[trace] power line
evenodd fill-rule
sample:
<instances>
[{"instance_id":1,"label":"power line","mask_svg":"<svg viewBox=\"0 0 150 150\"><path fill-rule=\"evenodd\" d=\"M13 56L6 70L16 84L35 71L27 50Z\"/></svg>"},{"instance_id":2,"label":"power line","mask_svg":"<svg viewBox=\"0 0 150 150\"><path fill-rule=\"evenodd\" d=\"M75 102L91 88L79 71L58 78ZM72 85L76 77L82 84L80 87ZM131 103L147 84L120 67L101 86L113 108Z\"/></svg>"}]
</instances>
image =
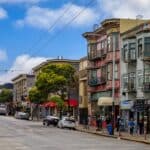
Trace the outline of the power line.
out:
<instances>
[{"instance_id":1,"label":"power line","mask_svg":"<svg viewBox=\"0 0 150 150\"><path fill-rule=\"evenodd\" d=\"M52 37L45 42L46 43L41 46L43 49L44 45L45 47L59 35L61 34L59 33L62 33L65 28L67 27L78 17L91 5L96 1L94 0L90 0L90 2L86 4L86 6L76 15L66 24L63 26L64 27L59 30L57 31L59 32L56 32L60 34L55 34L56 35ZM36 53L40 52L41 49L40 48L36 50L35 53L34 53L30 56L34 56L34 54L38 54Z\"/></svg>"},{"instance_id":2,"label":"power line","mask_svg":"<svg viewBox=\"0 0 150 150\"><path fill-rule=\"evenodd\" d=\"M55 26L62 18L62 16L63 18L65 14L70 10L75 0L73 0L70 2L72 5L67 7L64 11L54 22L44 33L41 33L41 34L38 39L38 40L34 42L34 44L28 49L29 53L34 47L38 45L43 38L44 36L47 32L47 31L51 31ZM28 51L23 52L25 53Z\"/></svg>"}]
</instances>

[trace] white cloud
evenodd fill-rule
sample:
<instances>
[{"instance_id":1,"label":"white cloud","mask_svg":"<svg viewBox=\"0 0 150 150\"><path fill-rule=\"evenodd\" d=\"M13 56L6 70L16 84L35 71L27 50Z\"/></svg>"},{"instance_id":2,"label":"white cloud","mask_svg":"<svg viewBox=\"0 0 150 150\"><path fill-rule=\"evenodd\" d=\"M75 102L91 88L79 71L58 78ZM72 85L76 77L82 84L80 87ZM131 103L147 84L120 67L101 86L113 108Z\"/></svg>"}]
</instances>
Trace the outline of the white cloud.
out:
<instances>
[{"instance_id":1,"label":"white cloud","mask_svg":"<svg viewBox=\"0 0 150 150\"><path fill-rule=\"evenodd\" d=\"M8 14L7 16L7 11L5 9L1 8L0 9L0 19L1 19L7 18Z\"/></svg>"},{"instance_id":2,"label":"white cloud","mask_svg":"<svg viewBox=\"0 0 150 150\"><path fill-rule=\"evenodd\" d=\"M22 56L18 56L12 65L10 69L11 70L5 73L0 75L0 83L12 82L11 81L11 79L18 75L22 73L27 73L31 72L32 68L41 63L47 60L47 58L43 57L31 57L28 55L20 55Z\"/></svg>"},{"instance_id":3,"label":"white cloud","mask_svg":"<svg viewBox=\"0 0 150 150\"><path fill-rule=\"evenodd\" d=\"M18 20L17 23L19 25L28 25L39 28L48 29L57 19L58 18L63 15L65 11L66 13L65 14L59 21L57 25L59 25L56 27L55 25L55 29L56 28L60 27L66 24L81 11L84 10L81 15L76 18L72 23L71 25L74 26L83 26L91 24L93 24L97 18L98 17L95 12L92 8L86 8L85 10L85 7L72 4L68 3L70 4L65 4L65 5L58 9L43 8L36 6L29 8L27 11L25 18L21 20ZM66 10L67 10L69 11L66 12Z\"/></svg>"},{"instance_id":4,"label":"white cloud","mask_svg":"<svg viewBox=\"0 0 150 150\"><path fill-rule=\"evenodd\" d=\"M0 49L0 61L5 61L7 58L7 54L5 50Z\"/></svg>"},{"instance_id":5,"label":"white cloud","mask_svg":"<svg viewBox=\"0 0 150 150\"><path fill-rule=\"evenodd\" d=\"M143 15L144 18L149 18L150 14L149 8L150 4L150 0L112 0L114 1L110 0L98 0L99 6L101 6L101 8L103 12L108 14L109 17L109 15L113 17L130 18L136 18L137 15Z\"/></svg>"},{"instance_id":6,"label":"white cloud","mask_svg":"<svg viewBox=\"0 0 150 150\"><path fill-rule=\"evenodd\" d=\"M22 3L31 3L32 4L37 3L41 1L44 1L42 0L0 0L0 2L1 4L6 3L10 4L11 2L11 4Z\"/></svg>"}]
</instances>

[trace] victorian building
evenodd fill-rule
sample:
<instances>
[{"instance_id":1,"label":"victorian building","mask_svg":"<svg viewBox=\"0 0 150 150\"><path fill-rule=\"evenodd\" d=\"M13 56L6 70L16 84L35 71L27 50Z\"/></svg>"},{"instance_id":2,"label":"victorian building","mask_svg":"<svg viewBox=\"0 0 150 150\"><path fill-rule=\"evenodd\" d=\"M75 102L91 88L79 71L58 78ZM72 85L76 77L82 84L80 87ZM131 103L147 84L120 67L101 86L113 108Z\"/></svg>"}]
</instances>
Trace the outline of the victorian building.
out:
<instances>
[{"instance_id":1,"label":"victorian building","mask_svg":"<svg viewBox=\"0 0 150 150\"><path fill-rule=\"evenodd\" d=\"M137 20L127 19L108 19L101 22L101 25L96 26L96 30L95 28L93 32L87 32L83 34L84 38L86 38L87 42L88 56L89 65L88 66L88 85L89 99L91 103L91 109L92 115L111 116L112 114L116 116L119 115L120 90L120 46L120 34L134 27L143 22L144 22L144 20L140 20L136 19Z\"/></svg>"},{"instance_id":2,"label":"victorian building","mask_svg":"<svg viewBox=\"0 0 150 150\"><path fill-rule=\"evenodd\" d=\"M121 80L122 78L121 84L122 82L121 91L121 110L123 118L125 118L126 122L130 119L132 118L138 122L136 123L142 122L144 127L144 123L147 124L147 131L149 131L150 133L150 22L146 22L146 23L141 24L123 33L121 37L122 37L122 47L121 68Z\"/></svg>"}]
</instances>

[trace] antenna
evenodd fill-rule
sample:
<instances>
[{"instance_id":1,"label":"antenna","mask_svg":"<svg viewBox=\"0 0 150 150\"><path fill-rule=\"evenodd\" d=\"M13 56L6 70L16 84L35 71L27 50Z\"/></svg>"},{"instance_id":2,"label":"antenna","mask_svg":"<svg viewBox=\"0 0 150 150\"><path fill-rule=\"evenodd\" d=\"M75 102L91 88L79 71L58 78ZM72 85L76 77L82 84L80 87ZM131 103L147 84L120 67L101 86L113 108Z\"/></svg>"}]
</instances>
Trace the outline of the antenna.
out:
<instances>
[{"instance_id":1,"label":"antenna","mask_svg":"<svg viewBox=\"0 0 150 150\"><path fill-rule=\"evenodd\" d=\"M98 29L99 25L98 24L94 24L93 27L93 29L94 31Z\"/></svg>"}]
</instances>

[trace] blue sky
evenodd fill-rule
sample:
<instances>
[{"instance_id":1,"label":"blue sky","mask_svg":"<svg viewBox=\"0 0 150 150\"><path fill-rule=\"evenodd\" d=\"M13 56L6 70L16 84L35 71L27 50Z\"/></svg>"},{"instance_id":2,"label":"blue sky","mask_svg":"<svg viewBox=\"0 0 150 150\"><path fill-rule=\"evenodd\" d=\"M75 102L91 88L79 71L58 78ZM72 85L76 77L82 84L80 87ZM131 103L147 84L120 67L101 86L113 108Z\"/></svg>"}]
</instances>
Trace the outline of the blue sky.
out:
<instances>
[{"instance_id":1,"label":"blue sky","mask_svg":"<svg viewBox=\"0 0 150 150\"><path fill-rule=\"evenodd\" d=\"M122 0L116 0L112 1L108 0L0 0L0 67L0 83L7 82L13 77L20 73L27 73L31 71L32 67L50 58L55 58L58 56L63 56L64 58L75 59L79 59L84 56L85 56L87 51L85 38L84 40L82 36L82 33L93 30L93 24L99 24L103 19L112 17L135 18L139 14L143 14L145 19L150 15L149 8L150 4L150 0L126 0L125 2ZM52 25L61 15L61 18L55 25L52 30L49 31L49 29ZM78 13L82 12L72 23L65 27ZM13 72L2 72L3 69L17 70ZM91 5L87 6L90 1L93 1ZM63 15L64 11L66 13Z\"/></svg>"}]
</instances>

